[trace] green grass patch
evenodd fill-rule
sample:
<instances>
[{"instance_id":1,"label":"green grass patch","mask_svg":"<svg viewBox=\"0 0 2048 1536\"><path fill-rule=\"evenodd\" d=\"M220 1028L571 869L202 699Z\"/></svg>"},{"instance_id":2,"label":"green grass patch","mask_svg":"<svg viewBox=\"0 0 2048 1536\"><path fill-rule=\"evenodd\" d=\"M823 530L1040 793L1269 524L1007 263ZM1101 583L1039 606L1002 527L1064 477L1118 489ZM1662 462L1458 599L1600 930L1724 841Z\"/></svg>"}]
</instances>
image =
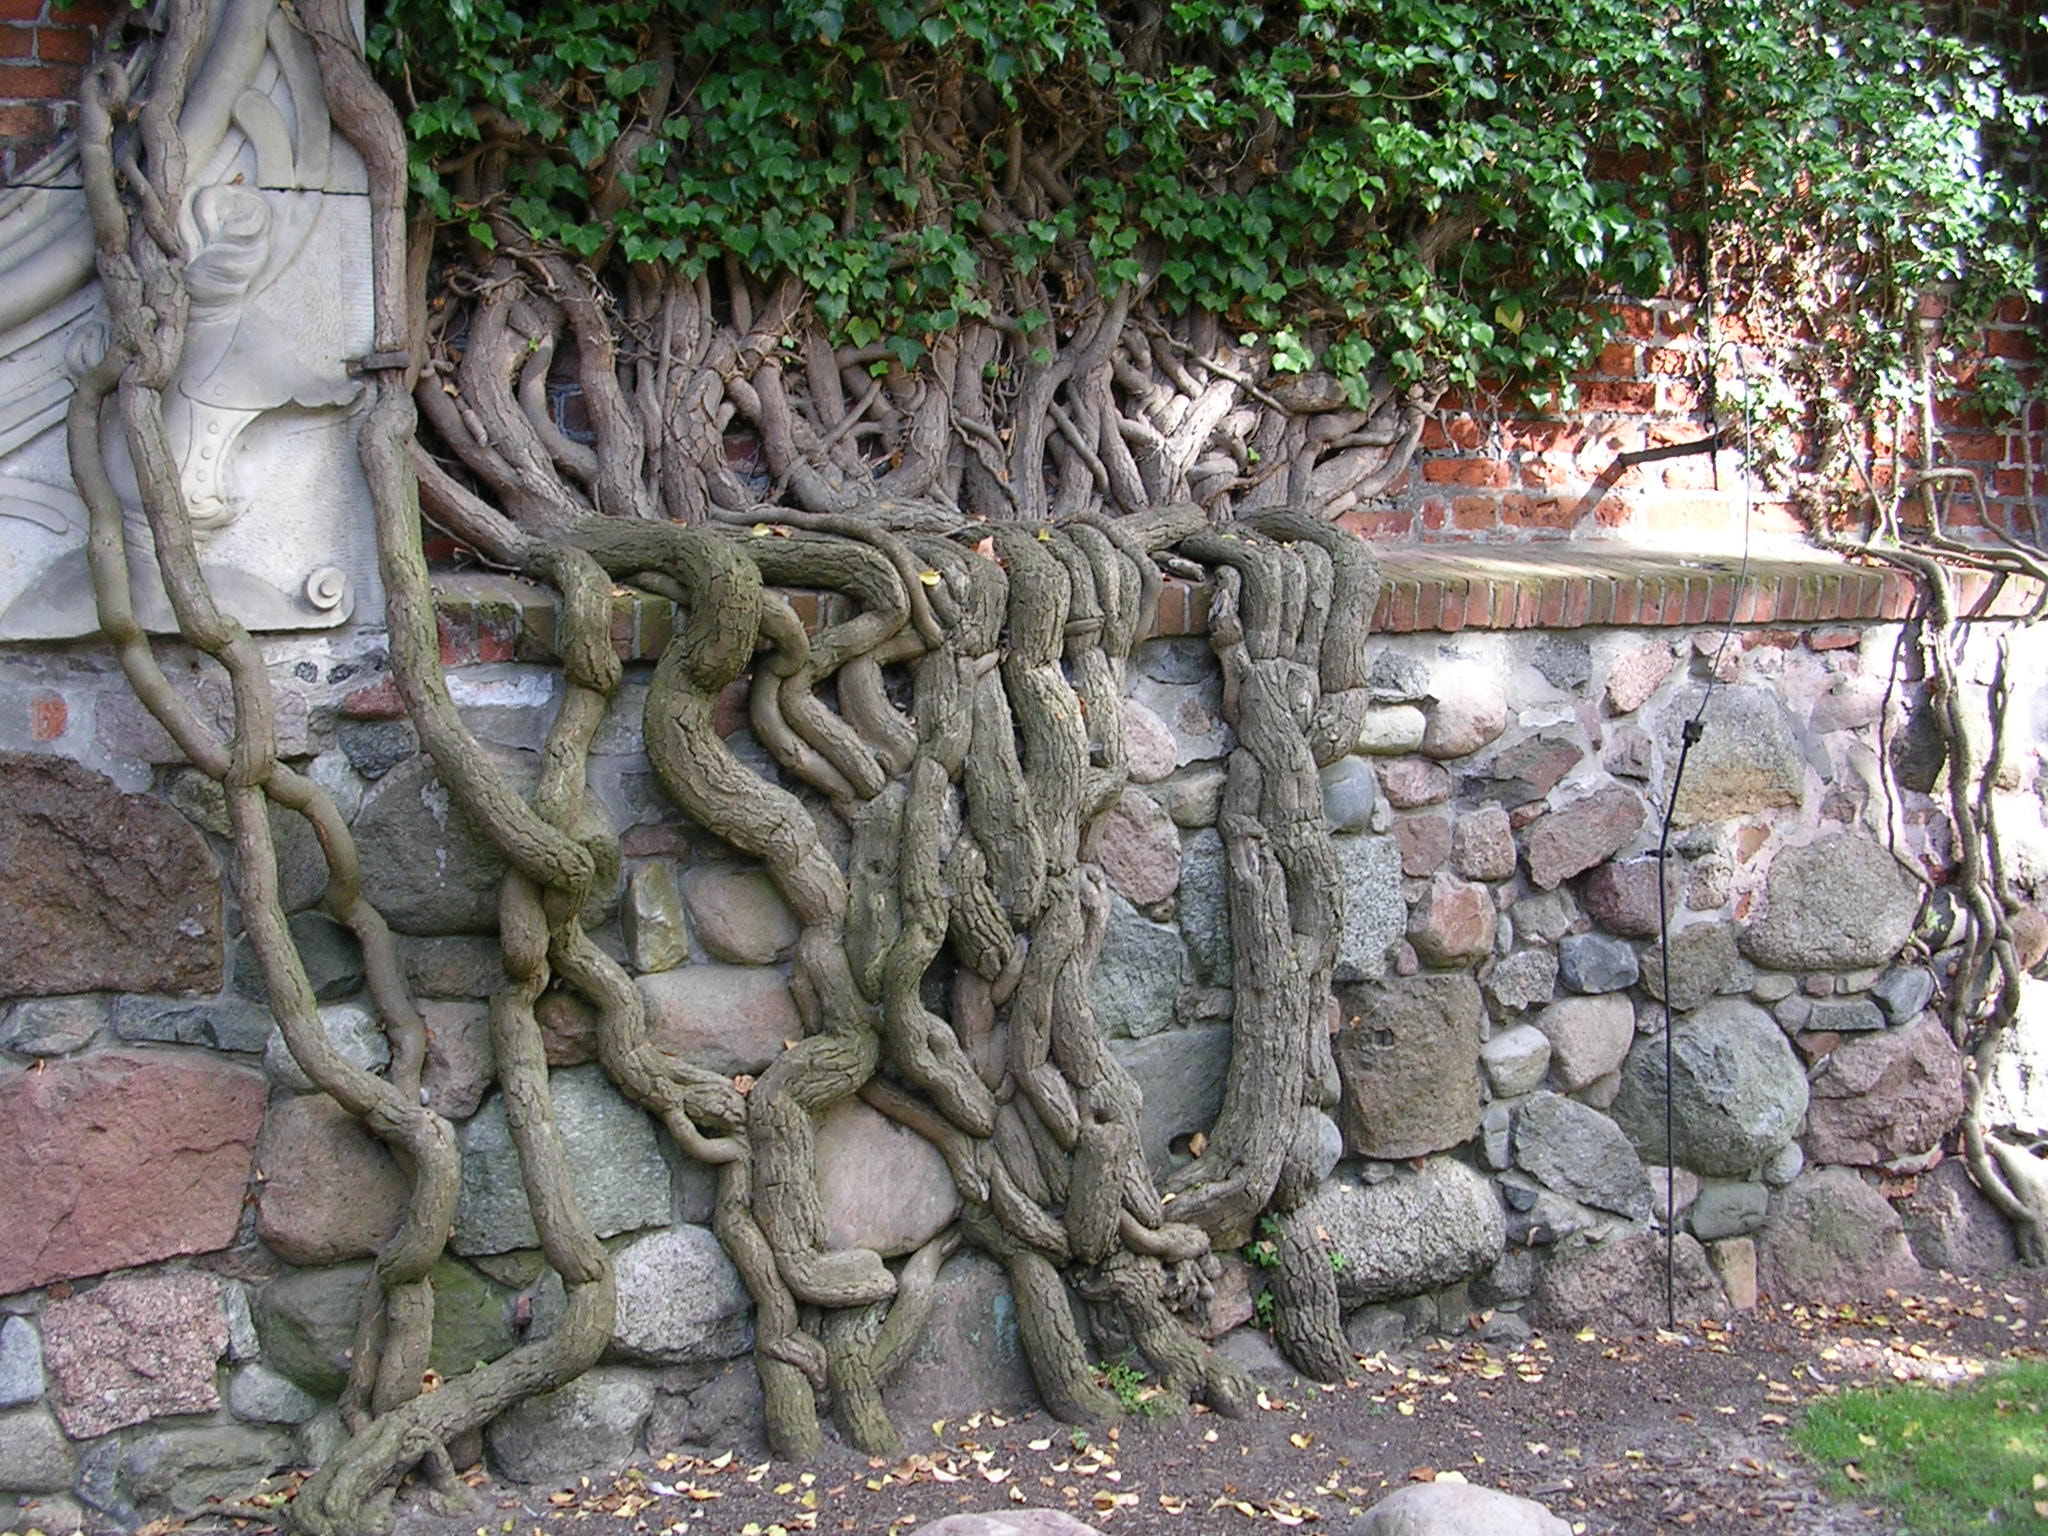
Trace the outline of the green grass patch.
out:
<instances>
[{"instance_id":1,"label":"green grass patch","mask_svg":"<svg viewBox=\"0 0 2048 1536\"><path fill-rule=\"evenodd\" d=\"M1799 1447L1821 1468L1832 1496L1861 1505L1880 1504L1914 1536L1976 1536L1980 1533L2048 1532L2048 1363L2021 1363L1965 1385L1946 1388L1915 1384L1852 1390L1812 1404L1794 1435Z\"/></svg>"}]
</instances>

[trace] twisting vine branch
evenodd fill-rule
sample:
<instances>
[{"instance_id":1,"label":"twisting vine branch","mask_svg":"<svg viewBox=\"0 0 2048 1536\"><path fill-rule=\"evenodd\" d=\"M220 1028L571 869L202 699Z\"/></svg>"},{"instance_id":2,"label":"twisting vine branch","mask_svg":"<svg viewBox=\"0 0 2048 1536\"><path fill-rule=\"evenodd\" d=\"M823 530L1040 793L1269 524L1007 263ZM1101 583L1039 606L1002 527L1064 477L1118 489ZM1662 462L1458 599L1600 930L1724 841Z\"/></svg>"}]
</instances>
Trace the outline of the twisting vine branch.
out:
<instances>
[{"instance_id":1,"label":"twisting vine branch","mask_svg":"<svg viewBox=\"0 0 2048 1536\"><path fill-rule=\"evenodd\" d=\"M1081 36L1071 67L1043 53L1009 90L940 65L932 30L862 37L861 69L807 44L788 72L812 96L763 117L682 63L746 44L651 29L646 56L535 91L556 106L582 91L587 143L513 99L426 103L440 164L412 163L400 115L366 63L344 0L297 0L330 117L367 168L374 333L357 447L370 490L395 684L437 775L506 862L498 922L508 984L490 1000L498 1079L542 1250L568 1298L561 1320L501 1358L423 1393L433 1290L459 1181L450 1127L417 1101L426 1042L337 808L279 756L261 650L210 593L162 411L184 344L192 263L177 231L194 195L180 123L215 0L168 0L148 76L102 63L87 80L80 151L113 337L75 395L67 428L104 630L138 692L192 762L227 792L243 918L291 1051L309 1077L388 1145L411 1180L404 1222L378 1256L343 1403L350 1440L302 1489L293 1518L312 1533L370 1530L415 1471L455 1498L449 1442L592 1366L613 1336L612 1265L581 1214L553 1118L535 1002L558 987L591 1008L603 1072L718 1178L712 1225L750 1292L769 1437L778 1456L817 1452L827 1416L870 1454L898 1449L881 1392L929 1317L939 1265L964 1243L1004 1266L1039 1394L1064 1418L1114 1418L1085 1337L1136 1350L1168 1405L1243 1409L1252 1387L1194 1327L1225 1250L1273 1224L1278 1339L1301 1370L1332 1379L1349 1365L1328 1256L1301 1209L1334 1158L1331 978L1344 912L1318 773L1358 742L1378 566L1338 519L1401 482L1447 380L1566 364L1596 338L1527 328L1518 297L1547 266L1489 241L1482 205L1597 225L1570 208L1529 210L1519 167L1582 161L1575 124L1480 152L1462 139L1429 192L1318 199L1311 166L1356 159L1359 106L1346 92L1310 92L1294 136L1226 101L1167 103L1123 151L1084 75L1105 39ZM1121 701L1126 663L1155 620L1164 569L1207 576L1233 749L1221 808L1234 962L1233 1053L1221 1112L1202 1153L1160 1185L1140 1150L1138 1089L1099 1034L1088 997L1111 906L1095 841L1130 780ZM655 776L679 810L763 868L800 926L789 982L803 1034L753 1081L711 1070L657 1039L635 980L583 926L623 862L587 785L593 738L623 675L609 632L619 587L667 597L678 623L651 676L643 732ZM465 728L441 671L421 519L558 595L562 697L527 795ZM961 1216L906 1257L829 1241L816 1150L821 1119L856 1097L935 1146L959 1191ZM270 805L307 817L328 862L327 908L358 935L394 1064L382 1077L349 1064L326 1038L278 900ZM2017 979L1995 859L1965 865L1985 986L1958 990L1958 1027L1980 1060L2008 1019ZM184 704L136 621L132 579L160 571L183 640L226 674L235 714L223 737ZM733 225L717 248L663 229L687 156L727 149ZM836 167L831 216L771 219L752 178L763 144ZM1130 38L1131 67L1149 70L1173 47L1248 90L1212 36L1167 35L1158 16ZM1998 1146L1972 1131L1972 1166L2009 1211L2041 1220ZM142 494L124 510L99 444L116 415ZM764 773L720 734L721 700L741 685ZM1301 43L1320 71L1368 70L1362 41L1334 35ZM1661 281L1663 234L1629 221L1613 251ZM1958 757L1952 792L1960 842L1975 849L1977 764ZM1955 752L1966 750L1949 651L1935 659ZM1310 276L1270 276L1257 220ZM399 9L417 27L489 25L490 16ZM1949 591L1930 557L1889 550L1926 578L1945 617ZM829 596L811 628L783 589ZM413 174L435 218L407 221Z\"/></svg>"},{"instance_id":2,"label":"twisting vine branch","mask_svg":"<svg viewBox=\"0 0 2048 1536\"><path fill-rule=\"evenodd\" d=\"M2034 554L2006 539L1991 549L1959 545L1943 529L1940 490L1946 484L1964 483L1982 508L1982 489L1974 474L1924 465L1910 482L1902 474L1891 498L1884 497L1862 459L1850 455L1872 512L1873 531L1861 541L1826 535L1822 540L1840 550L1905 570L1915 578L1926 599L1918 640L1929 692L1930 715L1947 755L1947 803L1957 860L1948 882L1962 900L1969 926L1945 1001L1948 1029L1966 1060L1962 1147L1972 1179L2014 1230L2022 1257L2029 1264L2048 1262L2048 1168L2027 1148L1998 1137L1986 1123L1988 1095L1997 1061L2020 1014L2023 969L2009 918L2020 902L2007 880L1989 800L2002 724L1997 697L2003 682L2009 646L2001 636L1985 731L1973 720L1964 668L1967 628L1957 603L1952 567L1959 564L2034 582L2038 598L2019 624L2038 623L2048 598L2048 571ZM1930 460L1938 435L1924 376L1920 430ZM1916 500L1923 518L1919 530L1909 529L1904 513Z\"/></svg>"}]
</instances>

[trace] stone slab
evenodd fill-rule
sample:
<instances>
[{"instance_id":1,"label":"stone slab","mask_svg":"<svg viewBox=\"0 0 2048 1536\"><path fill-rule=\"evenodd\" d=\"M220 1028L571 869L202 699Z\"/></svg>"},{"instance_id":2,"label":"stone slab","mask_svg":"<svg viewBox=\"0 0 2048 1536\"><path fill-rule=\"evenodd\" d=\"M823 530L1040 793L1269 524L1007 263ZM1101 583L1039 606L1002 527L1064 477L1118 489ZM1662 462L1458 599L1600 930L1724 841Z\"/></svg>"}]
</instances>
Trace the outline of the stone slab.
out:
<instances>
[{"instance_id":1,"label":"stone slab","mask_svg":"<svg viewBox=\"0 0 2048 1536\"><path fill-rule=\"evenodd\" d=\"M1401 892L1401 855L1393 838L1379 835L1357 834L1332 837L1343 894L1343 920L1334 975L1341 981L1374 980L1387 975L1389 953L1403 938L1409 913Z\"/></svg>"},{"instance_id":2,"label":"stone slab","mask_svg":"<svg viewBox=\"0 0 2048 1536\"><path fill-rule=\"evenodd\" d=\"M1776 691L1760 685L1738 684L1716 688L1705 704L1703 739L1692 749L1674 807L1674 825L1685 827L1797 804L1805 794L1807 767L1791 718ZM1675 764L1682 725L1700 711L1702 692L1696 688L1674 698L1658 713L1657 730L1664 743L1666 764ZM1660 805L1670 799L1668 769L1656 795Z\"/></svg>"},{"instance_id":3,"label":"stone slab","mask_svg":"<svg viewBox=\"0 0 2048 1536\"><path fill-rule=\"evenodd\" d=\"M600 1237L667 1223L671 1208L669 1174L647 1114L620 1096L598 1069L586 1067L555 1072L551 1079L554 1119L584 1218ZM460 1255L486 1255L536 1247L538 1240L522 1183L502 1096L495 1094L461 1130L462 1184L450 1246Z\"/></svg>"},{"instance_id":4,"label":"stone slab","mask_svg":"<svg viewBox=\"0 0 2048 1536\"><path fill-rule=\"evenodd\" d=\"M934 1419L950 1419L966 1408L1002 1412L1033 1409L1039 1405L1019 1333L1016 1305L1002 1267L978 1252L963 1252L946 1261L937 1275L931 1319L903 1365L883 1389L884 1405L894 1421L914 1437Z\"/></svg>"},{"instance_id":5,"label":"stone slab","mask_svg":"<svg viewBox=\"0 0 2048 1536\"><path fill-rule=\"evenodd\" d=\"M100 774L61 758L0 752L0 954L0 997L46 996L92 992L184 993L216 991L223 981L222 889L219 868L202 835L170 806L147 795L124 794Z\"/></svg>"},{"instance_id":6,"label":"stone slab","mask_svg":"<svg viewBox=\"0 0 2048 1536\"><path fill-rule=\"evenodd\" d=\"M1921 892L1882 845L1860 834L1844 833L1780 852L1769 867L1766 913L1742 932L1739 942L1743 954L1759 965L1787 971L1836 970L1889 964L1910 939Z\"/></svg>"},{"instance_id":7,"label":"stone slab","mask_svg":"<svg viewBox=\"0 0 2048 1536\"><path fill-rule=\"evenodd\" d=\"M688 965L636 979L647 1004L650 1028L657 1042L699 1065L721 1073L760 1074L788 1045L803 1037L802 1025L783 972L774 967L707 964Z\"/></svg>"},{"instance_id":8,"label":"stone slab","mask_svg":"<svg viewBox=\"0 0 2048 1536\"><path fill-rule=\"evenodd\" d=\"M701 1364L742 1355L752 1346L752 1303L738 1272L713 1233L703 1226L680 1225L630 1241L616 1254L617 1304L611 1347L614 1353L627 1359L666 1364Z\"/></svg>"},{"instance_id":9,"label":"stone slab","mask_svg":"<svg viewBox=\"0 0 2048 1536\"><path fill-rule=\"evenodd\" d=\"M627 1367L598 1367L553 1392L526 1399L495 1420L487 1432L491 1454L499 1470L516 1482L544 1482L602 1470L629 1459L639 1448L639 1430L654 1409L654 1381L644 1372Z\"/></svg>"},{"instance_id":10,"label":"stone slab","mask_svg":"<svg viewBox=\"0 0 2048 1536\"><path fill-rule=\"evenodd\" d=\"M1965 1110L1964 1060L1941 1021L1926 1014L1911 1024L1857 1036L1838 1045L1811 1079L1806 1151L1818 1163L1875 1166L1929 1151L1956 1125Z\"/></svg>"},{"instance_id":11,"label":"stone slab","mask_svg":"<svg viewBox=\"0 0 2048 1536\"><path fill-rule=\"evenodd\" d=\"M166 1258L225 1248L234 1238L267 1093L260 1073L184 1052L106 1051L0 1076L0 1233L0 1294Z\"/></svg>"},{"instance_id":12,"label":"stone slab","mask_svg":"<svg viewBox=\"0 0 2048 1536\"><path fill-rule=\"evenodd\" d=\"M1343 1089L1339 1114L1347 1148L1356 1155L1385 1159L1410 1158L1456 1146L1477 1134L1481 1111L1479 1055L1482 1006L1477 985L1467 974L1446 974L1343 986L1337 990L1343 1022L1331 1043Z\"/></svg>"},{"instance_id":13,"label":"stone slab","mask_svg":"<svg viewBox=\"0 0 2048 1536\"><path fill-rule=\"evenodd\" d=\"M1346 1177L1325 1181L1300 1208L1300 1218L1325 1232L1345 1261L1338 1273L1338 1295L1346 1307L1420 1294L1452 1284L1485 1270L1501 1256L1506 1242L1502 1206L1491 1179L1452 1158L1431 1158L1418 1170L1403 1169L1375 1184L1359 1184Z\"/></svg>"},{"instance_id":14,"label":"stone slab","mask_svg":"<svg viewBox=\"0 0 2048 1536\"><path fill-rule=\"evenodd\" d=\"M1232 1031L1228 1026L1211 1025L1178 1030L1140 1040L1112 1042L1110 1048L1142 1093L1139 1141L1155 1178L1164 1178L1173 1168L1189 1160L1184 1150L1189 1136L1210 1131L1219 1115L1230 1063Z\"/></svg>"},{"instance_id":15,"label":"stone slab","mask_svg":"<svg viewBox=\"0 0 2048 1536\"><path fill-rule=\"evenodd\" d=\"M209 1412L220 1407L214 1367L229 1343L219 1280L199 1272L177 1272L110 1280L83 1293L46 1303L42 1316L44 1355L50 1375L53 1406L68 1435L86 1439L164 1415Z\"/></svg>"},{"instance_id":16,"label":"stone slab","mask_svg":"<svg viewBox=\"0 0 2048 1536\"><path fill-rule=\"evenodd\" d=\"M290 1264L318 1265L374 1254L402 1220L409 1183L384 1145L371 1136L359 1119L324 1094L282 1097L269 1111L257 1150L257 1231L263 1241Z\"/></svg>"},{"instance_id":17,"label":"stone slab","mask_svg":"<svg viewBox=\"0 0 2048 1536\"><path fill-rule=\"evenodd\" d=\"M961 1198L944 1159L932 1143L856 1098L844 1099L819 1121L815 1146L828 1249L869 1248L889 1258L911 1253L942 1231L961 1210Z\"/></svg>"},{"instance_id":18,"label":"stone slab","mask_svg":"<svg viewBox=\"0 0 2048 1536\"><path fill-rule=\"evenodd\" d=\"M681 882L681 898L688 922L670 918L677 933L687 929L713 960L738 965L757 966L769 964L786 955L800 937L801 926L765 871L714 867L690 871ZM654 971L671 967L642 963L641 970Z\"/></svg>"},{"instance_id":19,"label":"stone slab","mask_svg":"<svg viewBox=\"0 0 2048 1536\"><path fill-rule=\"evenodd\" d=\"M1401 1487L1373 1506L1351 1529L1350 1536L1482 1536L1569 1536L1574 1528L1536 1501L1474 1484L1435 1481Z\"/></svg>"}]
</instances>

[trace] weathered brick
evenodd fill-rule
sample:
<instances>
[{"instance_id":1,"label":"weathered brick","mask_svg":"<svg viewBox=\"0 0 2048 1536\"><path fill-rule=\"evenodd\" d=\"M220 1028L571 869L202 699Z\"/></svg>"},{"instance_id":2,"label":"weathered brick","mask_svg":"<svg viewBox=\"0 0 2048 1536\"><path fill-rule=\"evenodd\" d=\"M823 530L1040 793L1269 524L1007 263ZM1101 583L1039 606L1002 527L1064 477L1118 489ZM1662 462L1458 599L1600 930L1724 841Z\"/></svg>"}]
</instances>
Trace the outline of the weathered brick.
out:
<instances>
[{"instance_id":1,"label":"weathered brick","mask_svg":"<svg viewBox=\"0 0 2048 1536\"><path fill-rule=\"evenodd\" d=\"M1581 401L1587 409L1642 413L1647 413L1658 409L1658 386L1646 383L1593 381L1583 384L1580 389Z\"/></svg>"},{"instance_id":2,"label":"weathered brick","mask_svg":"<svg viewBox=\"0 0 2048 1536\"><path fill-rule=\"evenodd\" d=\"M1499 517L1503 524L1511 527L1536 528L1562 531L1570 529L1576 521L1572 502L1557 498L1535 499L1520 493L1510 493L1500 498Z\"/></svg>"},{"instance_id":3,"label":"weathered brick","mask_svg":"<svg viewBox=\"0 0 2048 1536\"><path fill-rule=\"evenodd\" d=\"M1707 622L1713 587L1713 579L1703 576L1696 578L1688 578L1685 585L1685 598L1682 610L1682 622L1689 625L1695 625Z\"/></svg>"},{"instance_id":4,"label":"weathered brick","mask_svg":"<svg viewBox=\"0 0 2048 1536\"><path fill-rule=\"evenodd\" d=\"M1498 431L1503 448L1510 452L1547 453L1571 449L1577 446L1581 434L1573 424L1554 420L1520 421L1504 422Z\"/></svg>"},{"instance_id":5,"label":"weathered brick","mask_svg":"<svg viewBox=\"0 0 2048 1536\"><path fill-rule=\"evenodd\" d=\"M1712 490L1721 482L1712 456L1703 454L1674 460L1663 466L1661 477L1666 488L1674 490Z\"/></svg>"},{"instance_id":6,"label":"weathered brick","mask_svg":"<svg viewBox=\"0 0 2048 1536\"><path fill-rule=\"evenodd\" d=\"M1354 509L1342 515L1338 520L1340 524L1359 536L1371 541L1390 542L1408 538L1416 532L1416 515L1407 511L1381 509L1361 510Z\"/></svg>"},{"instance_id":7,"label":"weathered brick","mask_svg":"<svg viewBox=\"0 0 2048 1536\"><path fill-rule=\"evenodd\" d=\"M1594 508L1596 524L1603 529L1612 529L1621 527L1629 523L1633 514L1634 503L1628 499L1609 495L1602 499Z\"/></svg>"},{"instance_id":8,"label":"weathered brick","mask_svg":"<svg viewBox=\"0 0 2048 1536\"><path fill-rule=\"evenodd\" d=\"M48 108L40 105L18 104L0 104L0 138L34 139L46 136L54 130L54 121Z\"/></svg>"},{"instance_id":9,"label":"weathered brick","mask_svg":"<svg viewBox=\"0 0 2048 1536\"><path fill-rule=\"evenodd\" d=\"M1415 628L1418 583L1411 579L1398 579L1387 582L1383 595L1383 605L1387 618L1375 624L1376 628L1393 632L1412 632Z\"/></svg>"},{"instance_id":10,"label":"weathered brick","mask_svg":"<svg viewBox=\"0 0 2048 1536\"><path fill-rule=\"evenodd\" d=\"M0 96L27 99L67 99L75 94L81 73L77 67L71 65L35 63L0 64Z\"/></svg>"},{"instance_id":11,"label":"weathered brick","mask_svg":"<svg viewBox=\"0 0 2048 1536\"><path fill-rule=\"evenodd\" d=\"M2033 361L2037 356L2037 348L2026 331L2015 329L1994 328L1985 337L1986 350L1992 355L2022 361Z\"/></svg>"},{"instance_id":12,"label":"weathered brick","mask_svg":"<svg viewBox=\"0 0 2048 1536\"><path fill-rule=\"evenodd\" d=\"M1162 584L1158 605L1158 614L1155 631L1159 636L1166 637L1187 635L1187 582L1171 579Z\"/></svg>"},{"instance_id":13,"label":"weathered brick","mask_svg":"<svg viewBox=\"0 0 2048 1536\"><path fill-rule=\"evenodd\" d=\"M1442 611L1443 583L1433 578L1424 580L1418 584L1416 614L1416 628L1425 631L1438 629Z\"/></svg>"},{"instance_id":14,"label":"weathered brick","mask_svg":"<svg viewBox=\"0 0 2048 1536\"><path fill-rule=\"evenodd\" d=\"M1594 373L1612 377L1633 378L1637 371L1638 352L1636 347L1625 342L1616 342L1607 344L1594 366Z\"/></svg>"},{"instance_id":15,"label":"weathered brick","mask_svg":"<svg viewBox=\"0 0 2048 1536\"><path fill-rule=\"evenodd\" d=\"M50 25L40 29L37 38L37 56L43 60L77 64L90 63L94 43L93 33L88 28Z\"/></svg>"},{"instance_id":16,"label":"weathered brick","mask_svg":"<svg viewBox=\"0 0 2048 1536\"><path fill-rule=\"evenodd\" d=\"M2006 458L2006 440L2003 436L1986 433L1955 433L1943 438L1943 446L1952 457L1965 463L2003 463Z\"/></svg>"},{"instance_id":17,"label":"weathered brick","mask_svg":"<svg viewBox=\"0 0 2048 1536\"><path fill-rule=\"evenodd\" d=\"M1463 629L1469 621L1468 604L1469 583L1462 580L1451 580L1439 584L1440 600L1437 628L1445 632L1453 632Z\"/></svg>"},{"instance_id":18,"label":"weathered brick","mask_svg":"<svg viewBox=\"0 0 2048 1536\"><path fill-rule=\"evenodd\" d=\"M1545 491L1568 485L1583 485L1585 477L1569 458L1534 455L1521 455L1515 461L1519 484L1524 490Z\"/></svg>"},{"instance_id":19,"label":"weathered brick","mask_svg":"<svg viewBox=\"0 0 2048 1536\"><path fill-rule=\"evenodd\" d=\"M1660 381L1656 387L1656 408L1668 414L1689 414L1699 409L1700 397L1698 388L1688 381L1668 378Z\"/></svg>"},{"instance_id":20,"label":"weathered brick","mask_svg":"<svg viewBox=\"0 0 2048 1536\"><path fill-rule=\"evenodd\" d=\"M614 601L611 619L610 638L614 651L624 657L633 657L638 651L638 607L627 598Z\"/></svg>"},{"instance_id":21,"label":"weathered brick","mask_svg":"<svg viewBox=\"0 0 2048 1536\"><path fill-rule=\"evenodd\" d=\"M28 705L30 739L39 742L53 742L63 735L68 723L69 711L64 695L54 690L38 690L31 696Z\"/></svg>"},{"instance_id":22,"label":"weathered brick","mask_svg":"<svg viewBox=\"0 0 2048 1536\"><path fill-rule=\"evenodd\" d=\"M1614 312L1621 325L1624 335L1637 340L1652 339L1657 333L1657 317L1654 311L1646 307L1631 305L1616 306Z\"/></svg>"},{"instance_id":23,"label":"weathered brick","mask_svg":"<svg viewBox=\"0 0 2048 1536\"><path fill-rule=\"evenodd\" d=\"M1700 599L1704 621L1718 625L1725 625L1730 619L1739 592L1734 577L1716 575L1705 579Z\"/></svg>"},{"instance_id":24,"label":"weathered brick","mask_svg":"<svg viewBox=\"0 0 2048 1536\"><path fill-rule=\"evenodd\" d=\"M1426 451L1438 451L1450 448L1469 450L1477 448L1485 438L1478 421L1467 415L1440 414L1426 422L1420 446Z\"/></svg>"},{"instance_id":25,"label":"weathered brick","mask_svg":"<svg viewBox=\"0 0 2048 1536\"><path fill-rule=\"evenodd\" d=\"M504 662L513 660L519 628L517 616L501 613L480 616L476 629L475 651L478 662Z\"/></svg>"},{"instance_id":26,"label":"weathered brick","mask_svg":"<svg viewBox=\"0 0 2048 1536\"><path fill-rule=\"evenodd\" d=\"M1497 518L1498 504L1493 498L1478 496L1459 496L1452 501L1452 521L1456 528L1468 530L1481 530L1493 528Z\"/></svg>"},{"instance_id":27,"label":"weathered brick","mask_svg":"<svg viewBox=\"0 0 2048 1536\"><path fill-rule=\"evenodd\" d=\"M1445 457L1428 460L1423 467L1424 481L1434 484L1451 484L1470 487L1503 488L1513 483L1513 470L1508 464L1499 460Z\"/></svg>"}]
</instances>

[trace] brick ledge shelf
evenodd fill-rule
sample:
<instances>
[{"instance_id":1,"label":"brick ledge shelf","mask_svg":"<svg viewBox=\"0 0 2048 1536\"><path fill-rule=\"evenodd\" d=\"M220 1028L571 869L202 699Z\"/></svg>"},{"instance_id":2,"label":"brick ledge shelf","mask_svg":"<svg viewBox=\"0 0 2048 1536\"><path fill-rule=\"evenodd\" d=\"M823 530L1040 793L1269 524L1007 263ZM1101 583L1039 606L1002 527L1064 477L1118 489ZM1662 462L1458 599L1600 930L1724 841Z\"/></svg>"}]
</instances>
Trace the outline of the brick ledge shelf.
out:
<instances>
[{"instance_id":1,"label":"brick ledge shelf","mask_svg":"<svg viewBox=\"0 0 2048 1536\"><path fill-rule=\"evenodd\" d=\"M1380 550L1385 582L1373 623L1374 633L1450 633L1465 630L1570 629L1591 626L1675 627L1708 624L1797 625L1893 622L1913 617L1923 609L1914 581L1899 571L1851 562L1821 551L1780 549L1752 557L1746 575L1737 556L1683 554L1616 544L1577 543L1545 548ZM555 654L556 602L543 588L517 578L478 572L439 572L435 581L444 665L550 660ZM674 633L674 606L662 598L622 592L614 607L613 646L627 660L656 660ZM2035 584L1958 568L1952 572L1959 612L1973 618L2015 618L2028 611ZM1202 585L1169 578L1162 596L1154 637L1197 636L1207 632L1208 589ZM808 626L816 627L822 612L820 593L794 592L789 597Z\"/></svg>"}]
</instances>

